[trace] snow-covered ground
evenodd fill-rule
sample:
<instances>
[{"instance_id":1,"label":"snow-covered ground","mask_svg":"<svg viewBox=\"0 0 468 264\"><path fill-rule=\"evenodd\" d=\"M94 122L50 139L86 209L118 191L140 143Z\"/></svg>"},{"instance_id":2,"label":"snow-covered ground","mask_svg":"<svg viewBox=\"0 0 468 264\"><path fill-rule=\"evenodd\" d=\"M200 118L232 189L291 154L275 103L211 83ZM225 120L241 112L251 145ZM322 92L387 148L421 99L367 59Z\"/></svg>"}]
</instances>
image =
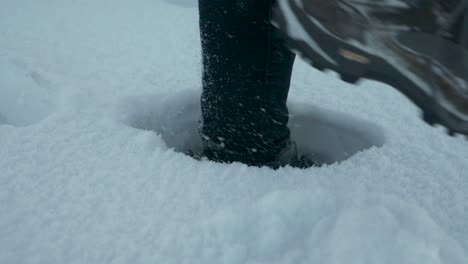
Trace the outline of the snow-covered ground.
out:
<instances>
[{"instance_id":1,"label":"snow-covered ground","mask_svg":"<svg viewBox=\"0 0 468 264\"><path fill-rule=\"evenodd\" d=\"M375 82L364 82L356 88L337 80L333 73L323 75L297 60L290 97L291 127L302 151L315 151L330 165L306 170L284 168L276 171L237 164L226 165L194 160L180 153L187 149L199 150L200 144L196 133L200 88L200 55L196 0L0 0L0 263L11 264L31 263L58 264L69 263L161 263L213 264L218 263L328 263L332 264L389 263L468 263L468 141L446 136L441 128L431 128L420 121L418 111L409 101L389 87Z\"/></svg>"}]
</instances>

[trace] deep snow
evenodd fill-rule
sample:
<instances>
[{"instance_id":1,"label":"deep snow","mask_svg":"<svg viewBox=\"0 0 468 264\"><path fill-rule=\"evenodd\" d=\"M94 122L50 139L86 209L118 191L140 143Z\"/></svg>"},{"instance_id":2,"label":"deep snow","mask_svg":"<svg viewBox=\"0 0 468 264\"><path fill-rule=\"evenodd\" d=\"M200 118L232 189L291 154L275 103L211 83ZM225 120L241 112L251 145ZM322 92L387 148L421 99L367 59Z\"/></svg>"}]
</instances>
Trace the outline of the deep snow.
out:
<instances>
[{"instance_id":1,"label":"deep snow","mask_svg":"<svg viewBox=\"0 0 468 264\"><path fill-rule=\"evenodd\" d=\"M297 60L290 96L291 127L302 151L315 150L329 166L304 170L285 168L275 171L264 168L251 168L241 164L218 164L207 161L196 161L180 153L188 149L201 150L196 128L199 113L200 75L200 52L198 35L196 2L192 0L79 0L0 0L0 263L283 263L468 263L468 142L461 138L450 138L439 128L430 128L420 120L418 110L407 100L388 86L373 82L364 82L358 86L351 86L336 79L333 73L323 74Z\"/></svg>"}]
</instances>

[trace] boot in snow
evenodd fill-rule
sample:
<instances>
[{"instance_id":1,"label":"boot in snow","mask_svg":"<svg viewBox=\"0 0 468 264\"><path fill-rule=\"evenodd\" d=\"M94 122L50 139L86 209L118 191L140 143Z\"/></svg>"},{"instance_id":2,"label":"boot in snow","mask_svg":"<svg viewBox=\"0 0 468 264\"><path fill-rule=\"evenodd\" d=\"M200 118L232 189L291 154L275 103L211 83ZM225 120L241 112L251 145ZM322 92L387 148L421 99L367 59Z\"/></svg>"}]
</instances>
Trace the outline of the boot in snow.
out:
<instances>
[{"instance_id":1,"label":"boot in snow","mask_svg":"<svg viewBox=\"0 0 468 264\"><path fill-rule=\"evenodd\" d=\"M468 20L467 1L461 0L278 0L273 12L272 23L284 33L291 49L300 55L313 66L320 70L327 68L337 72L345 82L354 83L361 78L373 79L391 85L405 95L423 111L424 120L431 125L438 123L446 127L451 135L458 133L468 135L468 52L466 48L468 43Z\"/></svg>"}]
</instances>

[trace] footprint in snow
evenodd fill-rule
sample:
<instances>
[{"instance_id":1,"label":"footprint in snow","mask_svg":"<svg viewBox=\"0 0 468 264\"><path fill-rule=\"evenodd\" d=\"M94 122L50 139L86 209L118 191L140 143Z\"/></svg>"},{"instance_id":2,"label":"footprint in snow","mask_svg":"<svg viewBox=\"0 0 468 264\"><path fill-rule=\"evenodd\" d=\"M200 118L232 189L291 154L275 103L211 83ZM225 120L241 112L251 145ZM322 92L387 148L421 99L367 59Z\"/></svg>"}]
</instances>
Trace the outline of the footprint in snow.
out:
<instances>
[{"instance_id":1,"label":"footprint in snow","mask_svg":"<svg viewBox=\"0 0 468 264\"><path fill-rule=\"evenodd\" d=\"M385 142L383 130L378 126L367 121L345 114L317 108L309 105L296 104L292 102L289 107L291 116L289 125L293 139L297 142L299 153L314 153L323 163L328 164L344 161L359 152L374 147L381 147ZM186 90L178 93L167 95L158 95L127 99L121 106L123 122L134 128L153 131L161 135L167 146L178 152L184 153L189 150L195 153L201 153L202 145L197 129L200 116L200 91Z\"/></svg>"},{"instance_id":2,"label":"footprint in snow","mask_svg":"<svg viewBox=\"0 0 468 264\"><path fill-rule=\"evenodd\" d=\"M22 126L34 124L46 118L51 112L54 107L55 98L51 84L40 72L33 70L24 62L20 60L11 60L0 57L0 124L8 124L16 126Z\"/></svg>"}]
</instances>

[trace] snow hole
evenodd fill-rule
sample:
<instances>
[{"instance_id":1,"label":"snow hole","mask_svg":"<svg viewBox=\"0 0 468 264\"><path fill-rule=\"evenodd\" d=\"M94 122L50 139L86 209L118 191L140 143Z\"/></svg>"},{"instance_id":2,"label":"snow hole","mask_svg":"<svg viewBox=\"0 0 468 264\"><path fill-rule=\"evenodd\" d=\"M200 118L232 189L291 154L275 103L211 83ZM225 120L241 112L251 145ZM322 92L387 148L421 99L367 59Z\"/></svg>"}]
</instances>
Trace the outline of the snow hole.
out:
<instances>
[{"instance_id":1,"label":"snow hole","mask_svg":"<svg viewBox=\"0 0 468 264\"><path fill-rule=\"evenodd\" d=\"M298 104L291 102L289 106L291 116L289 124L293 140L297 142L299 153L314 153L316 157L326 164L344 161L357 153L373 147L381 147L385 142L385 137L382 129L378 126L350 115L317 108L310 105ZM162 136L168 148L172 148L177 152L186 153L190 151L198 155L202 150L202 143L197 131L200 115L200 92L195 90L187 90L176 93L130 98L124 100L121 117L127 125L139 129L153 131Z\"/></svg>"}]
</instances>

